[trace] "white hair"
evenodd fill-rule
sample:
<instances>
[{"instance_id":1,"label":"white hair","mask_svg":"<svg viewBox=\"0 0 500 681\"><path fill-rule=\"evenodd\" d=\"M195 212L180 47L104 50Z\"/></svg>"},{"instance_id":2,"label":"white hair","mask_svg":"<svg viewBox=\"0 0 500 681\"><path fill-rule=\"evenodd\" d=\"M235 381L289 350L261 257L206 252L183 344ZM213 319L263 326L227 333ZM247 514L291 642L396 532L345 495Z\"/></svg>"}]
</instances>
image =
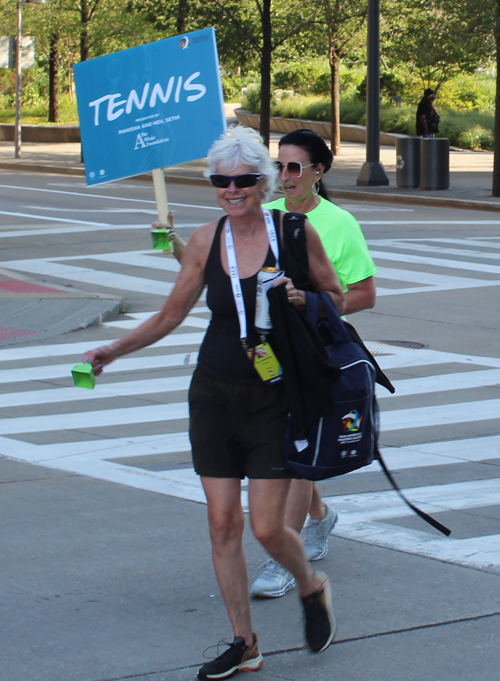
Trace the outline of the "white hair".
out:
<instances>
[{"instance_id":1,"label":"white hair","mask_svg":"<svg viewBox=\"0 0 500 681\"><path fill-rule=\"evenodd\" d=\"M227 172L234 172L241 163L251 166L254 172L261 173L266 187L263 197L264 202L268 200L275 191L278 177L277 168L270 158L268 150L263 143L262 138L255 130L239 125L233 125L226 129L219 139L213 144L209 151L208 158L209 167L204 173L206 177L223 170Z\"/></svg>"}]
</instances>

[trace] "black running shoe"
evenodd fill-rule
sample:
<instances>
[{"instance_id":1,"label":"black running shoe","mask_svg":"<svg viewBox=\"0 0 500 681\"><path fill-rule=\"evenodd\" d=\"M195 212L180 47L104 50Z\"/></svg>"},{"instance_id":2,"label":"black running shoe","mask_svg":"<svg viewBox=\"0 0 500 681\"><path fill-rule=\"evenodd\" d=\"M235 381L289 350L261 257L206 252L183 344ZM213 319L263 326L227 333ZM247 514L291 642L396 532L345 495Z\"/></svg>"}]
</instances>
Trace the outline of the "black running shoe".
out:
<instances>
[{"instance_id":1,"label":"black running shoe","mask_svg":"<svg viewBox=\"0 0 500 681\"><path fill-rule=\"evenodd\" d=\"M333 613L330 582L326 574L318 571L316 575L320 578L323 583L322 589L301 599L304 609L305 629L306 641L311 651L317 653L324 651L331 643L335 636L337 627L334 613Z\"/></svg>"},{"instance_id":2,"label":"black running shoe","mask_svg":"<svg viewBox=\"0 0 500 681\"><path fill-rule=\"evenodd\" d=\"M233 643L227 644L230 648L213 660L202 666L198 673L198 678L202 680L211 679L225 679L233 676L240 671L256 671L262 667L263 663L263 659L258 649L257 635L254 632L254 644L250 647L245 644L245 640L240 637L235 637Z\"/></svg>"}]
</instances>

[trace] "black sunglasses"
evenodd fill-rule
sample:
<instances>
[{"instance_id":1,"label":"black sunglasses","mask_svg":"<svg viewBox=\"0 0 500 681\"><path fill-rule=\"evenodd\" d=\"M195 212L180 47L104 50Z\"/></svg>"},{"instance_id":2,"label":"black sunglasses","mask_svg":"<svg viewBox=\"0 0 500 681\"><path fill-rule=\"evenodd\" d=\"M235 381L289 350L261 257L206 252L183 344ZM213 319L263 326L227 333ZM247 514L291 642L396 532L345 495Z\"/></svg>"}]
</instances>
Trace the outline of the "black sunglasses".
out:
<instances>
[{"instance_id":1,"label":"black sunglasses","mask_svg":"<svg viewBox=\"0 0 500 681\"><path fill-rule=\"evenodd\" d=\"M228 188L233 181L235 186L235 187L239 189L247 188L255 186L262 176L260 173L246 173L248 174L243 174L232 176L220 174L214 174L210 175L210 180L213 186L217 188Z\"/></svg>"},{"instance_id":2,"label":"black sunglasses","mask_svg":"<svg viewBox=\"0 0 500 681\"><path fill-rule=\"evenodd\" d=\"M318 164L311 164L304 166L299 162L289 162L284 164L277 160L274 162L277 169L280 174L281 174L285 166L290 176L293 176L299 178L302 176L303 169L316 166Z\"/></svg>"}]
</instances>

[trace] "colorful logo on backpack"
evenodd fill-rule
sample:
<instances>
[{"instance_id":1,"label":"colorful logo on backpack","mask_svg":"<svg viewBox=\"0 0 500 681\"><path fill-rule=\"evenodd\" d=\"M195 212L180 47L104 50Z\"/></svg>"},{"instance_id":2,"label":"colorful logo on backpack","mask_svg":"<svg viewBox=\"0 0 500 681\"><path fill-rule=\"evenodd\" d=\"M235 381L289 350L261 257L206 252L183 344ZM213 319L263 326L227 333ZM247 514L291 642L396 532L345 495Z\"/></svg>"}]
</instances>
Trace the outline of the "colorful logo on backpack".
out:
<instances>
[{"instance_id":1,"label":"colorful logo on backpack","mask_svg":"<svg viewBox=\"0 0 500 681\"><path fill-rule=\"evenodd\" d=\"M348 432L352 433L357 432L360 430L362 419L357 410L352 410L351 412L342 417L342 421L344 429L344 432Z\"/></svg>"}]
</instances>

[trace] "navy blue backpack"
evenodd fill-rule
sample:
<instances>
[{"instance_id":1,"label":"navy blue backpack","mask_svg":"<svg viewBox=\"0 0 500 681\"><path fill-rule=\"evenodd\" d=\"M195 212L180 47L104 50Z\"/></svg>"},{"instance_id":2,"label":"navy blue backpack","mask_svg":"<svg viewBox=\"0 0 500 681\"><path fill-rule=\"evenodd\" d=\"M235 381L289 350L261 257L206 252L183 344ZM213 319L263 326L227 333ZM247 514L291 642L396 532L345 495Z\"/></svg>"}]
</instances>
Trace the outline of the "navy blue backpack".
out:
<instances>
[{"instance_id":1,"label":"navy blue backpack","mask_svg":"<svg viewBox=\"0 0 500 681\"><path fill-rule=\"evenodd\" d=\"M306 479L317 481L343 475L372 463L377 447L379 428L378 406L375 394L376 372L373 359L359 343L353 341L347 326L340 317L330 295L323 293L306 293L307 305L307 316L314 326L326 347L331 362L340 368L340 378L330 384L331 407L326 415L309 425L306 440L293 440L291 424L288 429L285 446L287 469ZM320 300L326 318L319 317Z\"/></svg>"},{"instance_id":2,"label":"navy blue backpack","mask_svg":"<svg viewBox=\"0 0 500 681\"><path fill-rule=\"evenodd\" d=\"M293 425L289 419L285 443L286 469L305 479L317 481L342 475L371 464L374 459L378 460L390 483L409 507L423 519L448 537L450 530L407 500L400 490L382 458L378 448L379 414L375 391L376 381L392 392L396 391L389 380L383 373L353 327L341 319L329 294L306 292L307 316L325 345L331 363L340 367L340 378L331 382L328 389L331 399L331 406L323 416L308 425L306 439L297 441L293 436ZM320 317L320 301L323 309Z\"/></svg>"}]
</instances>

